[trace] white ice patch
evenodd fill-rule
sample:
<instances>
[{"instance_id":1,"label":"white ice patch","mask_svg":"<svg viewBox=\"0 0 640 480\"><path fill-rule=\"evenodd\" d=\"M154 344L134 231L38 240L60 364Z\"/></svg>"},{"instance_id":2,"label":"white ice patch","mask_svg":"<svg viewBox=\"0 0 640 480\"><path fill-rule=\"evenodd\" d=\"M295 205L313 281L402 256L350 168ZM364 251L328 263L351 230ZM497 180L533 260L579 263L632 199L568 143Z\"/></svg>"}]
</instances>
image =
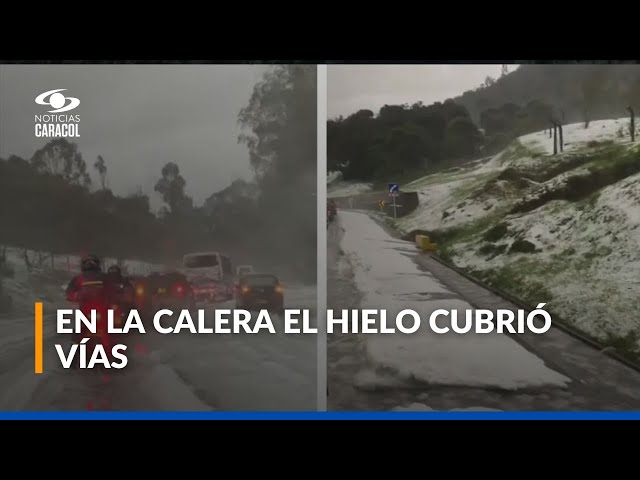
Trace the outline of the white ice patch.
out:
<instances>
[{"instance_id":1,"label":"white ice patch","mask_svg":"<svg viewBox=\"0 0 640 480\"><path fill-rule=\"evenodd\" d=\"M470 305L460 300L431 274L420 271L409 255L416 251L411 243L395 240L366 214L342 211L339 222L346 229L341 245L354 267L356 285L363 294L362 308L387 309L390 313L409 308L420 313L424 323L421 330L411 335L401 334L365 335L368 354L374 363L395 370L400 377L435 384L458 385L512 389L547 386L565 386L569 379L546 367L543 361L522 347L507 335L461 335L453 333L441 335L430 332L428 328L428 315L437 308L468 310Z\"/></svg>"}]
</instances>

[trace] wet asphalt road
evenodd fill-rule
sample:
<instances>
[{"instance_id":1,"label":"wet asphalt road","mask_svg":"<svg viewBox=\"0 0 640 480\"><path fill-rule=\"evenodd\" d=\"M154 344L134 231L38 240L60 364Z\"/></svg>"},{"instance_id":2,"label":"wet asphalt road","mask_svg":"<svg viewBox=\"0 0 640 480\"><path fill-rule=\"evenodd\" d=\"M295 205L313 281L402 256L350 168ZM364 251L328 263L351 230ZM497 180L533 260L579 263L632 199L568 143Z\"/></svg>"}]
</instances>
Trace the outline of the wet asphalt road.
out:
<instances>
[{"instance_id":1,"label":"wet asphalt road","mask_svg":"<svg viewBox=\"0 0 640 480\"><path fill-rule=\"evenodd\" d=\"M426 405L435 410L469 409L524 410L640 410L640 374L556 328L552 328L547 334L518 336L517 340L526 348L544 360L548 367L572 379L566 387L550 387L512 391L455 386L430 385L413 381L402 380L389 369L381 369L372 363L367 355L366 337L355 334L332 334L327 337L327 381L329 389L328 410L357 410L380 411L416 404ZM349 259L340 249L340 240L343 234L338 215L328 228L328 274L328 309L360 308L360 293L354 281ZM493 310L500 308L518 308L472 282L426 255L416 254L414 259L420 268L431 273L452 292L452 298L463 299L475 307ZM376 382L368 381L375 375Z\"/></svg>"}]
</instances>

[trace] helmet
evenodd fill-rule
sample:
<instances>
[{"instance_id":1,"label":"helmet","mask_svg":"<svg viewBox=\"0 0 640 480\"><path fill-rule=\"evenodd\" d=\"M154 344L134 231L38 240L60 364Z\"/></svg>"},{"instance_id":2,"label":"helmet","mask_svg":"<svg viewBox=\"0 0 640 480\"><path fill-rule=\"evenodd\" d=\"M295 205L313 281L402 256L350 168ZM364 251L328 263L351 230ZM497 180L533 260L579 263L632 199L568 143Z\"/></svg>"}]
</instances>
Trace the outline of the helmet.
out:
<instances>
[{"instance_id":1,"label":"helmet","mask_svg":"<svg viewBox=\"0 0 640 480\"><path fill-rule=\"evenodd\" d=\"M81 269L84 273L84 271L99 271L101 268L101 264L100 260L98 256L93 254L89 254L82 258L81 263Z\"/></svg>"},{"instance_id":2,"label":"helmet","mask_svg":"<svg viewBox=\"0 0 640 480\"><path fill-rule=\"evenodd\" d=\"M117 265L113 264L115 265L111 265L108 269L108 274L117 276L121 276L122 272L121 273L121 268Z\"/></svg>"}]
</instances>

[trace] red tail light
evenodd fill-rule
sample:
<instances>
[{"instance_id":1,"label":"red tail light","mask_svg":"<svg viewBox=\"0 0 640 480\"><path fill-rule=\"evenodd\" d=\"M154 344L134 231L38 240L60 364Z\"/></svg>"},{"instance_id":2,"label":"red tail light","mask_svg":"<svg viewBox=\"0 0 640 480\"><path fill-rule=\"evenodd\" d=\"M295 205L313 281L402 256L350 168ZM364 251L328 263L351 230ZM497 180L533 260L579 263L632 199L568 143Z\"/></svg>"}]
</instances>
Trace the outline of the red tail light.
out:
<instances>
[{"instance_id":1,"label":"red tail light","mask_svg":"<svg viewBox=\"0 0 640 480\"><path fill-rule=\"evenodd\" d=\"M174 291L177 295L181 296L185 294L187 290L187 288L182 284L176 284L174 287Z\"/></svg>"}]
</instances>

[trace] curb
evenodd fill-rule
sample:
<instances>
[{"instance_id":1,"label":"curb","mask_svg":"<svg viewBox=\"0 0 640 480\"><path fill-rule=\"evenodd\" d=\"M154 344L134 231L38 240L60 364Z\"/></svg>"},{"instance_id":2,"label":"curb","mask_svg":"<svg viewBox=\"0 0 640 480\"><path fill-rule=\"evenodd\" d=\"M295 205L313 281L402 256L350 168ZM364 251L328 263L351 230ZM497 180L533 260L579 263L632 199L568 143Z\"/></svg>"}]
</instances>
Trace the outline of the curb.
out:
<instances>
[{"instance_id":1,"label":"curb","mask_svg":"<svg viewBox=\"0 0 640 480\"><path fill-rule=\"evenodd\" d=\"M603 354L611 358L640 373L640 364L611 351L605 350L606 346L594 338L584 334L571 325L560 317L553 315L553 322L552 326L579 340ZM528 312L535 310L523 301L507 293L495 288L487 285L465 272L434 254L428 254L430 258L436 261L442 265L454 271L468 280Z\"/></svg>"}]
</instances>

